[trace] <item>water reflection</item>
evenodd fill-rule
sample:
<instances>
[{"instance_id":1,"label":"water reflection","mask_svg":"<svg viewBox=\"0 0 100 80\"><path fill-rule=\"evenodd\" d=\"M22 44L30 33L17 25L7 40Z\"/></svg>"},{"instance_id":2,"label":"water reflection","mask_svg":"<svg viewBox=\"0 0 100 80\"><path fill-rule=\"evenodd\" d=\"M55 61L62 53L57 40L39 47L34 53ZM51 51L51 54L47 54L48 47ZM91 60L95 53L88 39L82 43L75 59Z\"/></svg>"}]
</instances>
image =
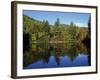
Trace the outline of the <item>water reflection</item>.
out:
<instances>
[{"instance_id":1,"label":"water reflection","mask_svg":"<svg viewBox=\"0 0 100 80\"><path fill-rule=\"evenodd\" d=\"M23 66L24 69L28 69L41 68L48 68L63 67L68 67L83 66L89 66L90 64L90 49L85 46L84 44L80 43L70 42L72 43L36 43L32 44L32 49L25 51L24 50Z\"/></svg>"}]
</instances>

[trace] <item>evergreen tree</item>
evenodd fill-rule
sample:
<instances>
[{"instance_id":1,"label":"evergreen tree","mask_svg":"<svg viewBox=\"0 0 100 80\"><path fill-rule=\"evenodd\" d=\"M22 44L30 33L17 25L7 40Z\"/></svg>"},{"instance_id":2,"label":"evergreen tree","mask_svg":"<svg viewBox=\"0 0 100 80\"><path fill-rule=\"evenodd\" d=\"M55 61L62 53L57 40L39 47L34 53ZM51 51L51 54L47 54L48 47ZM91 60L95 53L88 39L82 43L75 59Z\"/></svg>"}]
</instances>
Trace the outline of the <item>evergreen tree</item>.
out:
<instances>
[{"instance_id":1,"label":"evergreen tree","mask_svg":"<svg viewBox=\"0 0 100 80\"><path fill-rule=\"evenodd\" d=\"M59 27L60 23L60 19L58 17L56 23L55 21L55 26L58 27Z\"/></svg>"},{"instance_id":2,"label":"evergreen tree","mask_svg":"<svg viewBox=\"0 0 100 80\"><path fill-rule=\"evenodd\" d=\"M89 34L90 36L91 30L91 17L90 15L88 23Z\"/></svg>"}]
</instances>

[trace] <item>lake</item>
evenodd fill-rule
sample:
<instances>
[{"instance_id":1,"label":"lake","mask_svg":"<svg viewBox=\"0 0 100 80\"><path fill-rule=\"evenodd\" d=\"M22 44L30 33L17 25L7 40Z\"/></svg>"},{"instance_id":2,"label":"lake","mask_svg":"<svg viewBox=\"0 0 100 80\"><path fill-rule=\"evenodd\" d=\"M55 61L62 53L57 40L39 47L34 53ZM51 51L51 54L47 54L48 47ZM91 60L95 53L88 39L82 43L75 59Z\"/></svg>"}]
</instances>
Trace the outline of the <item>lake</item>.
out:
<instances>
[{"instance_id":1,"label":"lake","mask_svg":"<svg viewBox=\"0 0 100 80\"><path fill-rule=\"evenodd\" d=\"M90 60L90 49L87 47L82 43L69 42L67 43L34 43L32 44L32 48L28 50L25 50L23 53L23 69L34 69L38 68L36 69L43 68L52 68L67 67L74 67L89 66L91 65Z\"/></svg>"}]
</instances>

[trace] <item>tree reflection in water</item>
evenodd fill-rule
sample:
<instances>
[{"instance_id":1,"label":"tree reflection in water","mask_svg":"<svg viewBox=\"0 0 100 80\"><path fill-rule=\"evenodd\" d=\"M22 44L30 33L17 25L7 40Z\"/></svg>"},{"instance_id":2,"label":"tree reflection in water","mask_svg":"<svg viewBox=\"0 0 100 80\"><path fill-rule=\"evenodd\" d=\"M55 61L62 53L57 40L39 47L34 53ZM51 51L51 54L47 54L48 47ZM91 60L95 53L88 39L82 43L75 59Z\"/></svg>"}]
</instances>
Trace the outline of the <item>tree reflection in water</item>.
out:
<instances>
[{"instance_id":1,"label":"tree reflection in water","mask_svg":"<svg viewBox=\"0 0 100 80\"><path fill-rule=\"evenodd\" d=\"M32 44L32 48L30 50L26 50L26 52L24 49L23 56L24 54L23 61L23 68L26 69L30 69L28 66L31 65L33 66L30 68L42 68L57 67L66 67L70 66L68 67L81 66L89 66L90 64L90 49L88 48L82 43L68 42L70 43L36 43ZM87 60L86 64L80 64L76 65L74 64L68 65L67 62L68 59L67 58L69 58L71 62L71 63L75 61L75 59L80 55L85 55L87 56ZM65 59L66 58L66 62L60 62L64 59ZM39 63L37 67L35 64L37 63ZM53 62L54 60L55 62L55 63ZM50 60L52 59L53 61ZM45 65L47 66L42 66ZM40 60L40 64L39 62Z\"/></svg>"}]
</instances>

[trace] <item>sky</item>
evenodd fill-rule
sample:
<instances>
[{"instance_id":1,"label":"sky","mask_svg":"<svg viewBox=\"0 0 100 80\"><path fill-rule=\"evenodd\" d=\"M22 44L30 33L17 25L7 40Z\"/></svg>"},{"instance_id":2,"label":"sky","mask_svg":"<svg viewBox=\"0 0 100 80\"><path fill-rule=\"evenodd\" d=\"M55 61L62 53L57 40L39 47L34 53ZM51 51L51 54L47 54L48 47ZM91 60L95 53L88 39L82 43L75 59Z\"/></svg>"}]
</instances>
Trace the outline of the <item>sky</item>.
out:
<instances>
[{"instance_id":1,"label":"sky","mask_svg":"<svg viewBox=\"0 0 100 80\"><path fill-rule=\"evenodd\" d=\"M91 13L82 13L68 12L61 12L47 11L39 11L29 10L25 10L24 9L23 14L28 16L37 20L43 21L44 20L48 20L49 24L53 25L57 19L58 17L59 19L61 24L70 24L70 22L74 22L74 24L75 24L82 27L87 27L88 26L88 22L90 14Z\"/></svg>"}]
</instances>

